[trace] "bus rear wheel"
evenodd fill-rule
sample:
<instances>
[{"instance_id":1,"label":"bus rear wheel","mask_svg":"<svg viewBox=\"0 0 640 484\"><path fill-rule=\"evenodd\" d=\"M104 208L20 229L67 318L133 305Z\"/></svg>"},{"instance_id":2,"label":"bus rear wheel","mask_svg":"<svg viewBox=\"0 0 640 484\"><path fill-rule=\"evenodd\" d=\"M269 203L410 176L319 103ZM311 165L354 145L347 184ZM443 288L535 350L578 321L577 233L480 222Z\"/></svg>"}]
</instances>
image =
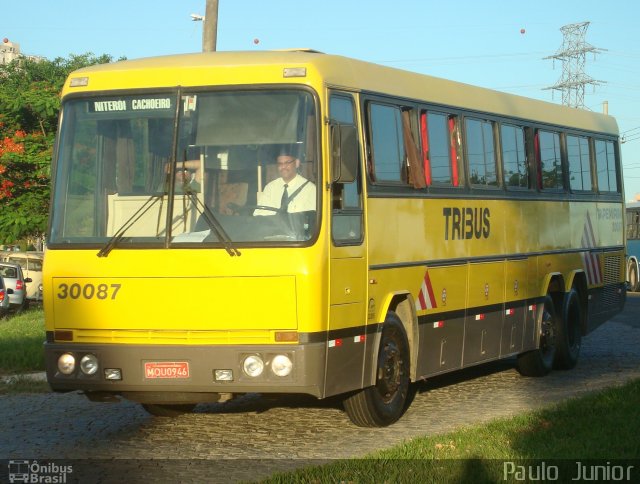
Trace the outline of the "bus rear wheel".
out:
<instances>
[{"instance_id":1,"label":"bus rear wheel","mask_svg":"<svg viewBox=\"0 0 640 484\"><path fill-rule=\"evenodd\" d=\"M383 326L377 361L375 385L364 389L346 398L343 403L348 416L354 424L363 427L380 427L390 425L399 419L405 411L409 390L410 377L409 372L409 345L402 323L395 313L389 312Z\"/></svg>"},{"instance_id":2,"label":"bus rear wheel","mask_svg":"<svg viewBox=\"0 0 640 484\"><path fill-rule=\"evenodd\" d=\"M176 417L184 414L189 413L195 408L196 404L142 404L143 408L152 415L159 417Z\"/></svg>"},{"instance_id":3,"label":"bus rear wheel","mask_svg":"<svg viewBox=\"0 0 640 484\"><path fill-rule=\"evenodd\" d=\"M556 342L559 322L555 309L552 297L548 293L544 299L542 308L539 314L539 334L538 349L517 355L517 368L520 374L527 376L540 377L546 375L552 370L557 350Z\"/></svg>"},{"instance_id":4,"label":"bus rear wheel","mask_svg":"<svg viewBox=\"0 0 640 484\"><path fill-rule=\"evenodd\" d=\"M576 289L573 288L565 294L562 305L562 321L558 324L557 347L557 352L553 368L566 370L574 367L577 363L580 351L582 331L581 327L582 319L582 308L579 295Z\"/></svg>"}]
</instances>

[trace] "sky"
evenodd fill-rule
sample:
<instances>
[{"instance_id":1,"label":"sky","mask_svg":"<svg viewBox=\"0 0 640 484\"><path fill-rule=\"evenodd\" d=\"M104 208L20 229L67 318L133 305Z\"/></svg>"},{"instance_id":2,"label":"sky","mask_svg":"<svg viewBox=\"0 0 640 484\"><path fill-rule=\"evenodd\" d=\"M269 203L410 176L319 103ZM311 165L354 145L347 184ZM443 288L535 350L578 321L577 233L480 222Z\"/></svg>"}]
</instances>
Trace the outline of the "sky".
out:
<instances>
[{"instance_id":1,"label":"sky","mask_svg":"<svg viewBox=\"0 0 640 484\"><path fill-rule=\"evenodd\" d=\"M552 102L562 103L562 94L545 88L560 82L563 63L543 58L559 53L563 43L562 26L590 21L585 42L600 50L586 57L585 74L602 84L585 88L585 108L601 112L606 100L609 113L617 119L621 135L627 140L621 145L626 199L630 200L640 193L640 41L637 35L640 4L637 0L540 0L533 2L506 0L458 0L454 2L421 0L219 0L217 51L266 50L304 47ZM43 56L49 59L87 53L130 59L170 54L196 52L202 50L202 22L192 21L191 14L204 15L206 0L31 0L5 1L0 12L0 37L19 43L23 54Z\"/></svg>"}]
</instances>

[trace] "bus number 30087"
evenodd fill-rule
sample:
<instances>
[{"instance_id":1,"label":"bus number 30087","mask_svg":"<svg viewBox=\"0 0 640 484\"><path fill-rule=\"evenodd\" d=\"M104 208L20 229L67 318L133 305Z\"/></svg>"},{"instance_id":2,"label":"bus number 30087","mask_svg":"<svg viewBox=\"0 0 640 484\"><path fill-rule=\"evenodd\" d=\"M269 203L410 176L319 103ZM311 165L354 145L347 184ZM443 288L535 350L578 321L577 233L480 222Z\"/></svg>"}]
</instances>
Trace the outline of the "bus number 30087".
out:
<instances>
[{"instance_id":1,"label":"bus number 30087","mask_svg":"<svg viewBox=\"0 0 640 484\"><path fill-rule=\"evenodd\" d=\"M121 284L109 284L104 283L96 285L92 284L86 284L82 285L77 283L69 284L63 283L58 286L57 299L81 299L79 298L90 299L96 298L102 300L110 299L114 300L121 287Z\"/></svg>"}]
</instances>

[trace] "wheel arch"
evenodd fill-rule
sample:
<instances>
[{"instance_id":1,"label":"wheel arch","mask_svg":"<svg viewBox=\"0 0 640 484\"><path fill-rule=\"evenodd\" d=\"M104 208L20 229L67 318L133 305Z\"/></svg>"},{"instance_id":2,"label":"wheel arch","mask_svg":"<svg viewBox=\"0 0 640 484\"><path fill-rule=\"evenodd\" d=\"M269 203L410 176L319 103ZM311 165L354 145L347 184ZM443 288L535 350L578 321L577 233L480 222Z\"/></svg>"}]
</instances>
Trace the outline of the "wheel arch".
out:
<instances>
[{"instance_id":1,"label":"wheel arch","mask_svg":"<svg viewBox=\"0 0 640 484\"><path fill-rule=\"evenodd\" d=\"M558 272L551 272L546 275L544 279L540 292L540 294L543 298L547 293L552 297L556 312L560 306L561 308L562 301L565 291L565 279L562 273Z\"/></svg>"},{"instance_id":2,"label":"wheel arch","mask_svg":"<svg viewBox=\"0 0 640 484\"><path fill-rule=\"evenodd\" d=\"M419 330L417 316L415 306L415 301L409 292L395 292L388 300L384 308L383 315L386 315L389 311L393 311L400 319L404 328L409 347L410 369L410 375L411 381L415 381L416 375L417 361L419 342ZM377 358L377 349L374 357Z\"/></svg>"}]
</instances>

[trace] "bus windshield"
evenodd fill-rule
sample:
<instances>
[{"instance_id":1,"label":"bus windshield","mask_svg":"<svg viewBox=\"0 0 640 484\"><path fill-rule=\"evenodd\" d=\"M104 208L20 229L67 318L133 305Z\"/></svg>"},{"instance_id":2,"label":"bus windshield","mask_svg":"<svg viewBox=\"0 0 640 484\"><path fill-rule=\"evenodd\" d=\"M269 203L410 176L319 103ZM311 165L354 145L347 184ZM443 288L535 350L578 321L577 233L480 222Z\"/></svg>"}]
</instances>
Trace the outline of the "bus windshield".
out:
<instances>
[{"instance_id":1,"label":"bus windshield","mask_svg":"<svg viewBox=\"0 0 640 484\"><path fill-rule=\"evenodd\" d=\"M74 98L64 103L57 156L50 238L49 245L85 244L90 246L111 245L205 246L299 244L314 238L319 214L317 134L316 108L313 96L306 90L281 90L191 91Z\"/></svg>"}]
</instances>

